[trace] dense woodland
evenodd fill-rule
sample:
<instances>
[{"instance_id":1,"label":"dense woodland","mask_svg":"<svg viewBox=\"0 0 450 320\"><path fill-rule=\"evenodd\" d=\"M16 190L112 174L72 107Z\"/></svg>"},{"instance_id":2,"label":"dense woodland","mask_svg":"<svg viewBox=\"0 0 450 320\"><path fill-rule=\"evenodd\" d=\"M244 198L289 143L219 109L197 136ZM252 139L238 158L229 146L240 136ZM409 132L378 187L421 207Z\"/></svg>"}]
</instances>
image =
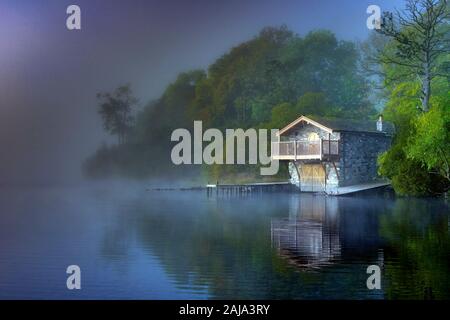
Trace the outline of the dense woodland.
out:
<instances>
[{"instance_id":1,"label":"dense woodland","mask_svg":"<svg viewBox=\"0 0 450 320\"><path fill-rule=\"evenodd\" d=\"M383 19L382 29L375 32L362 44L340 40L330 31L318 30L301 37L284 26L264 28L256 37L235 47L219 58L205 70L195 70L181 73L166 89L160 98L149 103L135 113L137 101L133 96L129 85L122 86L111 93L99 94L99 112L103 119L106 130L118 137L118 144L102 145L84 164L84 173L93 178L125 176L143 179L165 177L195 181L240 181L260 179L256 166L173 166L170 159L171 133L178 128L192 128L194 120L202 120L204 128L281 128L300 115L362 119L375 119L380 112L396 125L397 131L392 148L379 158L380 174L392 180L395 190L402 195L418 195L441 194L448 191L450 183L450 105L449 78L450 56L449 51L448 6L445 1L409 1L404 17L386 13ZM283 167L274 179L282 179L287 173Z\"/></svg>"}]
</instances>

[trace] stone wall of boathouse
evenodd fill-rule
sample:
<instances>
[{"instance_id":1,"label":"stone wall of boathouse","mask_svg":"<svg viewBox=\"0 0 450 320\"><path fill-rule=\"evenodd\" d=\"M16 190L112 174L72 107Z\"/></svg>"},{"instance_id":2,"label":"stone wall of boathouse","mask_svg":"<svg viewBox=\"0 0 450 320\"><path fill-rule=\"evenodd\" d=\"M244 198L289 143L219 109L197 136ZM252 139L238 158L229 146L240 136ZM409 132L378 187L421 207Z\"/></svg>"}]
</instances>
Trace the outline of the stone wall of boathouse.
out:
<instances>
[{"instance_id":1,"label":"stone wall of boathouse","mask_svg":"<svg viewBox=\"0 0 450 320\"><path fill-rule=\"evenodd\" d=\"M389 149L391 144L391 137L384 134L357 132L341 132L341 139L339 145L340 154L339 167L339 187L371 182L379 180L380 178L377 172L378 168L377 163L378 156Z\"/></svg>"},{"instance_id":2,"label":"stone wall of boathouse","mask_svg":"<svg viewBox=\"0 0 450 320\"><path fill-rule=\"evenodd\" d=\"M300 188L300 179L299 172L301 172L301 166L313 163L321 163L325 171L325 178L324 191L331 192L335 191L339 187L365 183L375 182L379 180L377 160L379 155L388 150L391 144L391 136L382 134L358 132L340 132L339 148L340 156L339 161L334 162L322 161L290 161L289 166L290 182ZM297 134L297 137L303 135L308 135L307 131ZM319 129L318 133L322 130Z\"/></svg>"}]
</instances>

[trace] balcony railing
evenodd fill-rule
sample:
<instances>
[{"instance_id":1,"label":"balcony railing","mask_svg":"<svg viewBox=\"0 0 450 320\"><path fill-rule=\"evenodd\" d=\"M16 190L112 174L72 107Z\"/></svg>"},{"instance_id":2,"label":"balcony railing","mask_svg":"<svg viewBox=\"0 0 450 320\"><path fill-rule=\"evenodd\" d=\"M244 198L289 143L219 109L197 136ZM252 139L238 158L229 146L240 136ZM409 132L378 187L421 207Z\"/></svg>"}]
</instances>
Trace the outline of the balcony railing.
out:
<instances>
[{"instance_id":1,"label":"balcony railing","mask_svg":"<svg viewBox=\"0 0 450 320\"><path fill-rule=\"evenodd\" d=\"M339 144L337 140L322 140L312 141L299 140L295 141L290 141L272 142L272 158L276 160L310 160L317 159L321 160L324 159L339 158Z\"/></svg>"}]
</instances>

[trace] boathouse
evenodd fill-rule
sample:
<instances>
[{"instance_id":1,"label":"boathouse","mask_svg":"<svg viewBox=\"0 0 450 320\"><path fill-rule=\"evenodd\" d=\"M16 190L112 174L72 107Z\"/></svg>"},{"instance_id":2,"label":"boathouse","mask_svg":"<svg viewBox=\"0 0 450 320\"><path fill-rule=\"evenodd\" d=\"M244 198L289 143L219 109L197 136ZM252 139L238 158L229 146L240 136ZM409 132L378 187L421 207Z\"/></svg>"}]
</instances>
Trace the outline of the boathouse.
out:
<instances>
[{"instance_id":1,"label":"boathouse","mask_svg":"<svg viewBox=\"0 0 450 320\"><path fill-rule=\"evenodd\" d=\"M339 119L330 119L302 116L297 119L279 131L277 135L278 141L272 143L272 159L288 162L290 182L298 187L302 192L325 192L331 194L337 194L339 189L346 187L375 184L381 182L377 172L377 157L390 147L394 129L394 124L384 121L381 115L378 120L370 121Z\"/></svg>"}]
</instances>

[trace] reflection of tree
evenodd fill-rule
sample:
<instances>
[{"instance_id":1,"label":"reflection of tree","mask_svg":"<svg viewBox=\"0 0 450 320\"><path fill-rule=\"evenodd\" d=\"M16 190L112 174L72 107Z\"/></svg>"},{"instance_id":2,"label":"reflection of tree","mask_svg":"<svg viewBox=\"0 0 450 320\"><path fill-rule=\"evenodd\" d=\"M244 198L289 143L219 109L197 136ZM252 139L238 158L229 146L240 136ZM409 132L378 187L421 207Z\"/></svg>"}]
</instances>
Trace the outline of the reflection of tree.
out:
<instances>
[{"instance_id":1,"label":"reflection of tree","mask_svg":"<svg viewBox=\"0 0 450 320\"><path fill-rule=\"evenodd\" d=\"M385 272L389 284L387 292L389 298L396 299L426 299L430 298L439 299L450 299L450 238L448 230L448 207L436 201L419 199L398 199L391 214L385 214L380 217L380 233L387 241L387 246L385 252L386 261ZM408 288L408 290L401 290L401 288Z\"/></svg>"}]
</instances>

